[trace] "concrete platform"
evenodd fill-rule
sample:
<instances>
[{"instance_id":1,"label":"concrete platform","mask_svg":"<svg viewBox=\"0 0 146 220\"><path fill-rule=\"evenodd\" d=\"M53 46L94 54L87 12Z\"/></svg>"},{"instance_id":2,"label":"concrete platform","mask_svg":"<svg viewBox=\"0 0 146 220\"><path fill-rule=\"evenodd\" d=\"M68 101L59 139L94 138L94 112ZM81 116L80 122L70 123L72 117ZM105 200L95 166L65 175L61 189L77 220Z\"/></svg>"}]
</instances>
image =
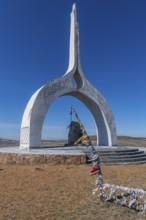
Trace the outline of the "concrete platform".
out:
<instances>
[{"instance_id":1,"label":"concrete platform","mask_svg":"<svg viewBox=\"0 0 146 220\"><path fill-rule=\"evenodd\" d=\"M36 147L29 149L20 149L19 146L15 146L17 147L4 147L0 148L0 164L37 164L42 163L65 164L85 164L87 163L86 158L86 154L90 154L90 149L85 146L52 146ZM135 147L127 146L123 147L115 146L111 147L107 146L94 146L98 153L102 164L121 164L142 163L146 163L146 148L142 147Z\"/></svg>"},{"instance_id":2,"label":"concrete platform","mask_svg":"<svg viewBox=\"0 0 146 220\"><path fill-rule=\"evenodd\" d=\"M11 153L26 154L51 155L84 155L88 150L89 149L85 146L49 146L33 147L29 149L20 149L19 146L15 146L17 147L1 147L0 149L0 153ZM121 147L113 146L114 147L104 146L94 146L94 148L100 151L101 150L110 150L121 149ZM125 147L124 148L125 150Z\"/></svg>"},{"instance_id":3,"label":"concrete platform","mask_svg":"<svg viewBox=\"0 0 146 220\"><path fill-rule=\"evenodd\" d=\"M46 146L36 147L29 149L20 149L19 146L15 146L17 147L1 147L0 149L0 153L10 153L25 154L29 154L46 155L84 155L87 151L88 153L88 148L85 146ZM113 147L105 146L94 146L94 147L98 152L103 151L101 152L108 151L119 151L137 149L144 151L146 154L146 149L145 147L141 147L123 146L125 147L117 146L111 146Z\"/></svg>"},{"instance_id":4,"label":"concrete platform","mask_svg":"<svg viewBox=\"0 0 146 220\"><path fill-rule=\"evenodd\" d=\"M37 147L29 149L21 149L18 147L6 147L0 148L0 153L10 153L25 154L29 154L46 155L84 155L83 151L80 149L76 149L73 147L65 147L54 146L50 147Z\"/></svg>"},{"instance_id":5,"label":"concrete platform","mask_svg":"<svg viewBox=\"0 0 146 220\"><path fill-rule=\"evenodd\" d=\"M74 164L78 165L82 164L86 164L86 156L84 152L80 149L78 149L78 150L73 147L66 147L68 148L63 147L55 146L57 147L51 146L53 147L37 147L29 149L21 149L17 146L15 147L4 147L0 148L0 164L19 164L23 165L28 164Z\"/></svg>"}]
</instances>

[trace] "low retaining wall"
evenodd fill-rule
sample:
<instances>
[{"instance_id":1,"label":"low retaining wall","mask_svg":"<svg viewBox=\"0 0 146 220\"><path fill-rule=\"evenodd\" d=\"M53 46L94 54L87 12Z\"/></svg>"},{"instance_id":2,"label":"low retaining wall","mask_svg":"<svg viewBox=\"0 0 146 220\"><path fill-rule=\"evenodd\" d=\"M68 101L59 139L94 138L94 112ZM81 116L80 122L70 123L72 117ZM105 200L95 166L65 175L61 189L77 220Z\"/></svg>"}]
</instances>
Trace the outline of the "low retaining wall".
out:
<instances>
[{"instance_id":1,"label":"low retaining wall","mask_svg":"<svg viewBox=\"0 0 146 220\"><path fill-rule=\"evenodd\" d=\"M84 155L46 155L30 154L26 154L8 153L0 153L0 164L19 164L23 165L30 164L74 164L78 165L82 164L86 164L86 156Z\"/></svg>"}]
</instances>

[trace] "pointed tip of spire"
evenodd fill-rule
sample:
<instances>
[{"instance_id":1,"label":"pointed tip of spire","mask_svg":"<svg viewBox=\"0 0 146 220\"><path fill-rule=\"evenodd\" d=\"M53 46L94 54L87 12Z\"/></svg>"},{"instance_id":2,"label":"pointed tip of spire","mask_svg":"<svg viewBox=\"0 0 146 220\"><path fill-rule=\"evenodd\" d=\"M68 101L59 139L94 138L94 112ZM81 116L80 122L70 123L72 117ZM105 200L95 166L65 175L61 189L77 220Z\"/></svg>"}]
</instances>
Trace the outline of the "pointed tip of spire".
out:
<instances>
[{"instance_id":1,"label":"pointed tip of spire","mask_svg":"<svg viewBox=\"0 0 146 220\"><path fill-rule=\"evenodd\" d=\"M77 16L76 7L76 3L74 3L72 7L72 12L74 15L75 20L77 21Z\"/></svg>"},{"instance_id":2,"label":"pointed tip of spire","mask_svg":"<svg viewBox=\"0 0 146 220\"><path fill-rule=\"evenodd\" d=\"M71 9L76 11L76 3L74 3L72 7L73 8Z\"/></svg>"}]
</instances>

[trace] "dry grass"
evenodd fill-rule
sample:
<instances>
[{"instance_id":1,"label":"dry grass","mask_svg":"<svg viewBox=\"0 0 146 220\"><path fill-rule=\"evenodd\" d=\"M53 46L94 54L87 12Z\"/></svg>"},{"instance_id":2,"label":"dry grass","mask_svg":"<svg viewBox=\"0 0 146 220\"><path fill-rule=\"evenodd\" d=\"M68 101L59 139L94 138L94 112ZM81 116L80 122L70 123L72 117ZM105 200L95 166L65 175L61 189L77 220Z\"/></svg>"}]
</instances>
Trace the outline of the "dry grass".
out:
<instances>
[{"instance_id":1,"label":"dry grass","mask_svg":"<svg viewBox=\"0 0 146 220\"><path fill-rule=\"evenodd\" d=\"M118 141L118 146L129 146L142 147L146 147L146 138L138 137L121 136L120 136L117 137ZM51 141L45 140L43 141L42 142L42 146L64 146L65 143L67 143L67 140L57 141ZM91 138L93 144L95 145L97 144L96 139L95 135L94 137L93 135Z\"/></svg>"},{"instance_id":2,"label":"dry grass","mask_svg":"<svg viewBox=\"0 0 146 220\"><path fill-rule=\"evenodd\" d=\"M95 183L96 175L92 177L89 175L91 167L87 165L78 166L56 165L57 166L49 165L27 166L9 165L0 165L0 220L14 220L12 219L21 220L63 220L107 220L141 220L146 219L146 215L142 215L133 210L110 203L104 203L97 198L93 197L92 192ZM146 165L132 165L126 166L102 166L103 173L105 182L118 185L122 185L137 188L142 188L146 190ZM118 137L118 145L146 146L146 139L144 138ZM0 146L6 146L19 145L19 142L3 141L0 138ZM51 142L46 141L42 145L64 145L63 141L59 143L55 141Z\"/></svg>"},{"instance_id":3,"label":"dry grass","mask_svg":"<svg viewBox=\"0 0 146 220\"><path fill-rule=\"evenodd\" d=\"M91 177L89 174L91 167L87 165L74 166L58 165L55 166L51 165L26 166L10 165L0 165L0 174L1 178L0 183L0 220L10 220L14 219L23 220L66 220L98 220L115 220L135 220L146 219L146 216L143 216L135 211L115 204L102 202L97 198L93 198L92 192L95 183L96 175ZM133 165L129 166L102 166L103 173L105 182L132 187L142 188L146 189L146 165Z\"/></svg>"},{"instance_id":4,"label":"dry grass","mask_svg":"<svg viewBox=\"0 0 146 220\"><path fill-rule=\"evenodd\" d=\"M118 139L118 145L121 146L137 146L146 147L146 138L138 137L133 137L123 136L119 136Z\"/></svg>"}]
</instances>

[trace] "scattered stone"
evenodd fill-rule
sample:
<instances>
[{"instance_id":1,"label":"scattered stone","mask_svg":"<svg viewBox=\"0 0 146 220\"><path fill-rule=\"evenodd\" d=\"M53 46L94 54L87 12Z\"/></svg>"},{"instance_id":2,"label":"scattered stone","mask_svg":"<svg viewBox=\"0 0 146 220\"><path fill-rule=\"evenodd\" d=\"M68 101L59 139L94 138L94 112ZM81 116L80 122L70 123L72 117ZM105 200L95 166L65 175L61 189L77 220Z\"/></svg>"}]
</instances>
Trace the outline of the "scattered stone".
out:
<instances>
[{"instance_id":1,"label":"scattered stone","mask_svg":"<svg viewBox=\"0 0 146 220\"><path fill-rule=\"evenodd\" d=\"M35 171L44 171L44 169L37 167L35 167Z\"/></svg>"}]
</instances>

